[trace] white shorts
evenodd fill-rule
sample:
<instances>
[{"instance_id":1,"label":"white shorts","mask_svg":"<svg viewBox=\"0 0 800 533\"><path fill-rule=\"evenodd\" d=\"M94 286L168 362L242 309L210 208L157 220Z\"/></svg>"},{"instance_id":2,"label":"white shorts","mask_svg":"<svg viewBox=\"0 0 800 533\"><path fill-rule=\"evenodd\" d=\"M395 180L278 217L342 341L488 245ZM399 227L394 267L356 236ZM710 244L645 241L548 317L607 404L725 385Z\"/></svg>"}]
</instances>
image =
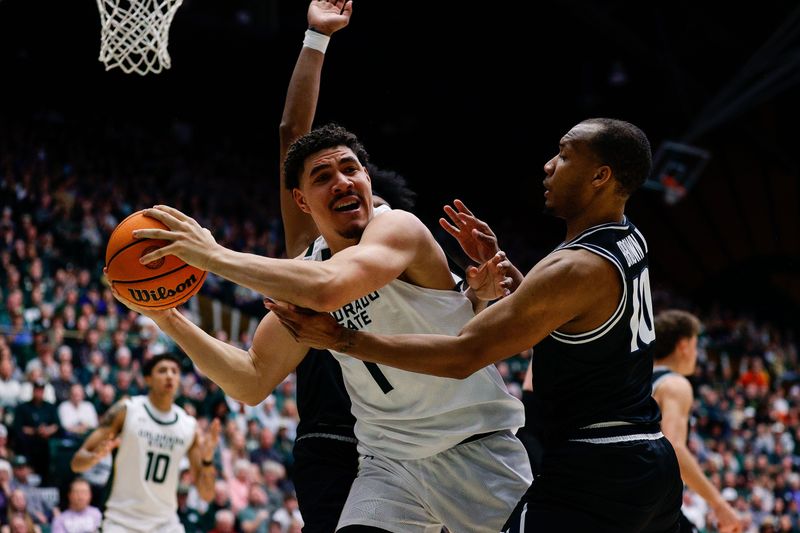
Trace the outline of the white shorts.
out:
<instances>
[{"instance_id":1,"label":"white shorts","mask_svg":"<svg viewBox=\"0 0 800 533\"><path fill-rule=\"evenodd\" d=\"M498 533L532 482L532 476L527 453L520 441L509 431L501 431L475 441L464 443L430 457L416 460L395 460L377 456L362 455L359 460L359 471L341 515L337 529L352 525L363 525L376 527L395 533L439 533L443 526L456 533Z\"/></svg>"},{"instance_id":2,"label":"white shorts","mask_svg":"<svg viewBox=\"0 0 800 533\"><path fill-rule=\"evenodd\" d=\"M152 533L156 531L159 533L185 533L185 530L182 524L176 520L177 523L169 523L158 525L155 529L151 528L141 529L136 529L126 526L105 517L101 529L102 533Z\"/></svg>"}]
</instances>

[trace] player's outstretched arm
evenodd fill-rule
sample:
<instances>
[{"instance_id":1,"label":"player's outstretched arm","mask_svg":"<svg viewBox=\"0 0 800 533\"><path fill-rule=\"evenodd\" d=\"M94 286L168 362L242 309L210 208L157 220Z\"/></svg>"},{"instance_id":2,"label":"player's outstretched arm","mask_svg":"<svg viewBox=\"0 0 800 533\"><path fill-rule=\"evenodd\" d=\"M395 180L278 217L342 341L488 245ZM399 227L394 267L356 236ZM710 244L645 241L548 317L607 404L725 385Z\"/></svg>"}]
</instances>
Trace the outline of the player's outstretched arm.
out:
<instances>
[{"instance_id":1,"label":"player's outstretched arm","mask_svg":"<svg viewBox=\"0 0 800 533\"><path fill-rule=\"evenodd\" d=\"M556 329L595 311L604 302L616 302L619 298L619 275L611 263L589 252L579 251L562 251L549 256L535 266L515 293L501 300L470 320L458 336L412 334L400 335L378 335L342 328L328 315L307 313L285 303L266 303L295 339L309 346L332 349L366 361L379 363L415 372L462 379L487 365L509 357L536 344Z\"/></svg>"},{"instance_id":2,"label":"player's outstretched arm","mask_svg":"<svg viewBox=\"0 0 800 533\"><path fill-rule=\"evenodd\" d=\"M294 370L308 350L295 342L280 324L276 317L265 316L257 328L252 346L246 351L226 343L208 334L175 309L153 310L140 307L120 297L113 285L112 292L117 300L127 307L154 320L160 329L177 343L205 375L215 382L230 396L249 405L256 405L261 401Z\"/></svg>"},{"instance_id":3,"label":"player's outstretched arm","mask_svg":"<svg viewBox=\"0 0 800 533\"><path fill-rule=\"evenodd\" d=\"M221 427L220 420L215 418L204 433L198 426L194 442L188 452L192 476L200 496L204 501L209 502L213 499L216 476L216 470L213 463L214 453L219 442Z\"/></svg>"},{"instance_id":4,"label":"player's outstretched arm","mask_svg":"<svg viewBox=\"0 0 800 533\"><path fill-rule=\"evenodd\" d=\"M310 261L271 258L232 251L217 244L209 230L202 228L193 218L167 205L145 210L145 214L163 222L170 229L143 229L132 232L136 238L165 239L171 243L144 256L139 260L144 264L171 254L196 267L213 272L237 284L282 301L289 301L303 307L324 311L332 311L382 287L413 267L417 276L429 276L422 285L442 288L446 285L452 288L452 279L446 269L446 259L425 225L412 214L404 211L390 211L372 219L365 230L359 243L335 253L331 259L324 261ZM427 267L434 265L436 252L440 255L442 269L434 271ZM430 280L434 276L438 276L435 284Z\"/></svg>"},{"instance_id":5,"label":"player's outstretched arm","mask_svg":"<svg viewBox=\"0 0 800 533\"><path fill-rule=\"evenodd\" d=\"M299 209L293 198L290 190L286 189L283 165L288 149L295 140L311 130L318 100L322 69L325 53L313 47L321 45L314 43L315 34L311 34L309 42L302 47L289 84L279 131L280 143L280 203L285 235L285 242L288 257L295 257L302 253L304 249L312 243L319 233L311 217ZM352 11L352 1L329 1L311 0L308 11L309 30L328 37L348 25Z\"/></svg>"},{"instance_id":6,"label":"player's outstretched arm","mask_svg":"<svg viewBox=\"0 0 800 533\"><path fill-rule=\"evenodd\" d=\"M118 401L108 409L101 419L99 426L89 434L73 457L70 464L72 470L77 473L81 473L87 471L115 449L120 443L119 434L124 424L126 413L126 404L124 399Z\"/></svg>"}]
</instances>

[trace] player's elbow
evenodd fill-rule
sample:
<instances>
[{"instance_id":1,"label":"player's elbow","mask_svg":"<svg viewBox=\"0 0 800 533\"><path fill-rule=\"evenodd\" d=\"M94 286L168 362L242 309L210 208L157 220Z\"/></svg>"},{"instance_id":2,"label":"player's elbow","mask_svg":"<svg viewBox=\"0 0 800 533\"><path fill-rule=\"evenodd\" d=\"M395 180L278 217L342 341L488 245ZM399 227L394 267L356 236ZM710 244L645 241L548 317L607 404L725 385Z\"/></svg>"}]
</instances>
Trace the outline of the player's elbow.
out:
<instances>
[{"instance_id":1,"label":"player's elbow","mask_svg":"<svg viewBox=\"0 0 800 533\"><path fill-rule=\"evenodd\" d=\"M262 402L268 395L258 391L248 393L240 394L238 398L234 398L246 405L252 407L256 406Z\"/></svg>"},{"instance_id":2,"label":"player's elbow","mask_svg":"<svg viewBox=\"0 0 800 533\"><path fill-rule=\"evenodd\" d=\"M304 306L319 312L332 312L337 310L348 303L347 291L345 286L333 276L322 276L313 285L312 289L308 294L308 302Z\"/></svg>"}]
</instances>

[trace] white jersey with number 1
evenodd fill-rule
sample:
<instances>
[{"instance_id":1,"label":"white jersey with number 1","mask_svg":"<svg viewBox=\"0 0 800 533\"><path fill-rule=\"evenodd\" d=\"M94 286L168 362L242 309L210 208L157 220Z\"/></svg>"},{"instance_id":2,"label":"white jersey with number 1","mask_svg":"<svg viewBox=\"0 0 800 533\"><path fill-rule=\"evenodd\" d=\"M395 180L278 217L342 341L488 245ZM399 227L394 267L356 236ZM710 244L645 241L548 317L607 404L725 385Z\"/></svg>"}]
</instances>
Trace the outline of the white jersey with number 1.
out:
<instances>
[{"instance_id":1,"label":"white jersey with number 1","mask_svg":"<svg viewBox=\"0 0 800 533\"><path fill-rule=\"evenodd\" d=\"M195 438L196 420L175 404L169 412L158 411L146 396L136 396L126 401L126 414L114 463L113 485L105 514L107 520L135 531L157 531L162 528L178 524L177 509L177 490L181 460L185 457Z\"/></svg>"}]
</instances>

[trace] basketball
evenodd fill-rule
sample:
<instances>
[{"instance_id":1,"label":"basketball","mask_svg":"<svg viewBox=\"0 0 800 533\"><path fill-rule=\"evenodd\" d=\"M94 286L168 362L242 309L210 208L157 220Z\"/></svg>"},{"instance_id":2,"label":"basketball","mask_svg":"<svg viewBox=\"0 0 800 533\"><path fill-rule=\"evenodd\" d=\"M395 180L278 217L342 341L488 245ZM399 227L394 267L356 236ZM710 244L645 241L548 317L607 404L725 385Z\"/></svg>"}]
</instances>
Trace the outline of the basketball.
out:
<instances>
[{"instance_id":1,"label":"basketball","mask_svg":"<svg viewBox=\"0 0 800 533\"><path fill-rule=\"evenodd\" d=\"M112 283L120 296L138 306L153 309L165 309L172 308L184 303L200 289L206 277L206 272L184 262L176 256L168 255L145 265L138 262L141 257L157 249L169 244L169 240L137 239L133 237L133 231L139 229L169 229L166 225L155 219L144 215L142 210L127 217L112 232L107 247L105 260L108 280Z\"/></svg>"}]
</instances>

